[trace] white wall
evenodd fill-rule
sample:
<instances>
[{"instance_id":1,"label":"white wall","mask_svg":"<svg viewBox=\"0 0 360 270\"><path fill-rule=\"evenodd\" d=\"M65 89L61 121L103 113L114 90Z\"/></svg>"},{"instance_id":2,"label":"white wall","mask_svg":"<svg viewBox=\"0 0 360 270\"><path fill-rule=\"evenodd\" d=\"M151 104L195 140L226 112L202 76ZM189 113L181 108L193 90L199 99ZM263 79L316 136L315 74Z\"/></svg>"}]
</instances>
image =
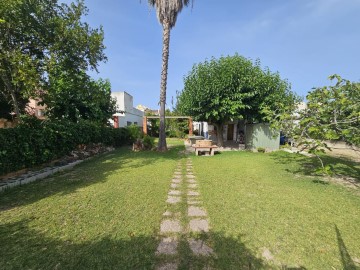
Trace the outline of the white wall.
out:
<instances>
[{"instance_id":1,"label":"white wall","mask_svg":"<svg viewBox=\"0 0 360 270\"><path fill-rule=\"evenodd\" d=\"M113 116L115 116L119 117L119 127L124 127L128 126L128 122L132 124L135 124L141 127L143 126L143 120L144 112L133 107L133 97L129 94L126 92L112 92L111 95L114 98L116 98L116 103L118 107L119 110L124 111L124 113L118 113Z\"/></svg>"}]
</instances>

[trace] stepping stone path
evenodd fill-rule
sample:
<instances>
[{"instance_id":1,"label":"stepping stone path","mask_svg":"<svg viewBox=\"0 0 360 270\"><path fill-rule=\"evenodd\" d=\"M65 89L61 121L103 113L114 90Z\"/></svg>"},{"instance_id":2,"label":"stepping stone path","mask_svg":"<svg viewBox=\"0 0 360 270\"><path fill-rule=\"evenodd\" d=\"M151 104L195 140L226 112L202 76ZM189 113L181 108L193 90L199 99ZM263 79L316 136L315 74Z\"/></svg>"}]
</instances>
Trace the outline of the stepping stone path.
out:
<instances>
[{"instance_id":1,"label":"stepping stone path","mask_svg":"<svg viewBox=\"0 0 360 270\"><path fill-rule=\"evenodd\" d=\"M191 255L189 264L193 260L204 258L209 261L209 265L205 266L204 269L212 269L211 264L211 259L216 257L213 250L203 239L208 239L207 235L210 227L206 209L203 207L197 181L193 171L192 160L188 157L184 168L183 160L180 161L173 175L168 193L167 204L167 209L163 214L163 219L160 225L160 240L155 254L158 258L155 270L175 270L179 268L182 254L178 246L187 246ZM198 235L200 239L196 239ZM180 244L181 240L183 244Z\"/></svg>"}]
</instances>

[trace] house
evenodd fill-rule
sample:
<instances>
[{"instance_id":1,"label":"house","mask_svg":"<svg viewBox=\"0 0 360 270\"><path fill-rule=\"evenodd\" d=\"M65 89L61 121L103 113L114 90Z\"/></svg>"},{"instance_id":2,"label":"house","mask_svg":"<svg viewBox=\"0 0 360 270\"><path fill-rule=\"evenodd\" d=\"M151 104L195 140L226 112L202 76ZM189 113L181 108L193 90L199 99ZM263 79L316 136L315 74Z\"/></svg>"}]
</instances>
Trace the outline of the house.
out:
<instances>
[{"instance_id":1,"label":"house","mask_svg":"<svg viewBox=\"0 0 360 270\"><path fill-rule=\"evenodd\" d=\"M33 115L38 118L42 120L46 119L45 113L46 107L46 105L39 105L39 102L43 101L39 98L30 98L28 103L27 104L25 109L26 111L29 115Z\"/></svg>"},{"instance_id":2,"label":"house","mask_svg":"<svg viewBox=\"0 0 360 270\"><path fill-rule=\"evenodd\" d=\"M116 104L118 108L119 112L113 115L113 118L111 122L115 128L122 127L124 127L132 125L136 125L140 127L142 127L143 123L143 120L144 112L138 109L133 107L133 96L132 96L128 93L124 91L120 92L113 92L112 91L111 96L116 99Z\"/></svg>"},{"instance_id":3,"label":"house","mask_svg":"<svg viewBox=\"0 0 360 270\"><path fill-rule=\"evenodd\" d=\"M146 114L144 115L148 115L159 116L160 114L160 113L159 109L151 109L143 105L140 104L135 107Z\"/></svg>"}]
</instances>

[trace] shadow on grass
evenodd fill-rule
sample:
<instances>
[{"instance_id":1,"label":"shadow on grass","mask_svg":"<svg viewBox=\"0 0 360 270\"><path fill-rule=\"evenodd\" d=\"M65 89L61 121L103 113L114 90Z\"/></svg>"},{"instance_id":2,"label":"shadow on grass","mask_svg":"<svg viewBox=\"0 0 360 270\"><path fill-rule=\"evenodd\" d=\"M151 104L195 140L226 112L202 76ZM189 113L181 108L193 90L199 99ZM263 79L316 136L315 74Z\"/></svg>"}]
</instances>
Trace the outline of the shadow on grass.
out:
<instances>
[{"instance_id":1,"label":"shadow on grass","mask_svg":"<svg viewBox=\"0 0 360 270\"><path fill-rule=\"evenodd\" d=\"M128 236L124 238L117 239L111 235L100 237L91 241L85 240L61 239L47 236L45 232L40 232L31 228L31 219L0 225L0 241L5 248L0 252L0 269L116 269L153 269L166 263L175 261L179 263L179 269L218 269L222 270L235 269L305 269L304 267L292 268L274 265L256 257L239 238L226 237L223 233L211 233L212 244L216 255L208 257L202 256L195 256L191 251L185 238L181 239L178 249L178 256L162 257L156 257L155 253L159 242L156 234L148 236Z\"/></svg>"},{"instance_id":2,"label":"shadow on grass","mask_svg":"<svg viewBox=\"0 0 360 270\"><path fill-rule=\"evenodd\" d=\"M242 269L246 270L251 269L288 269L286 270L295 269L307 269L303 266L297 267L288 267L284 265L279 265L276 263L257 257L246 245L241 239L241 236L235 237L226 236L224 232L210 232L206 239L211 239L212 246L214 250L214 255L208 256L197 256L193 254L185 237L180 239L179 252L180 257L179 266L179 270L196 269L217 269L221 270Z\"/></svg>"},{"instance_id":3,"label":"shadow on grass","mask_svg":"<svg viewBox=\"0 0 360 270\"><path fill-rule=\"evenodd\" d=\"M150 151L134 152L126 148L121 148L114 151L91 159L82 163L71 170L56 174L45 179L36 181L36 182L6 190L0 194L0 211L8 210L14 207L30 204L49 196L56 194L65 195L74 192L79 189L100 182L105 182L115 171L122 170L125 174L127 170L131 170L163 161L180 159L179 151L183 149L183 146L176 146L171 148L168 152L162 153Z\"/></svg>"},{"instance_id":4,"label":"shadow on grass","mask_svg":"<svg viewBox=\"0 0 360 270\"><path fill-rule=\"evenodd\" d=\"M359 270L360 268L356 266L349 253L343 240L340 232L337 226L335 224L335 230L337 238L338 246L342 264L344 270Z\"/></svg>"},{"instance_id":5,"label":"shadow on grass","mask_svg":"<svg viewBox=\"0 0 360 270\"><path fill-rule=\"evenodd\" d=\"M50 238L39 232L31 229L30 220L21 221L4 225L0 225L0 241L3 248L0 253L0 269L102 269L152 269L154 265L156 247L158 242L155 237L141 236L128 237L127 239L114 239L110 236L106 236L92 241L83 241L79 240L75 243L66 239L63 240Z\"/></svg>"},{"instance_id":6,"label":"shadow on grass","mask_svg":"<svg viewBox=\"0 0 360 270\"><path fill-rule=\"evenodd\" d=\"M316 169L322 166L319 161L316 157L309 157L299 154L293 154L282 151L271 153L271 157L277 162L285 166L285 170L292 173L297 174L312 176L316 176ZM360 183L360 164L356 162L346 158L342 158L332 157L325 155L321 157L325 165L331 164L333 166L335 175L339 177L349 177L354 179L356 183Z\"/></svg>"}]
</instances>

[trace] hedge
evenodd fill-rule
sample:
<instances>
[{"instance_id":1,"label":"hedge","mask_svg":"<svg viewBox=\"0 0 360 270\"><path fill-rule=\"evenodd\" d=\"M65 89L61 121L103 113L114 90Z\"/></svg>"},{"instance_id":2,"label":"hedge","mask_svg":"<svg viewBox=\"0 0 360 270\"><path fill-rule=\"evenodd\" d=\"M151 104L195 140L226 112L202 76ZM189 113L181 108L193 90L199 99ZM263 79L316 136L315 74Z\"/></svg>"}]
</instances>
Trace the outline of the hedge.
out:
<instances>
[{"instance_id":1,"label":"hedge","mask_svg":"<svg viewBox=\"0 0 360 270\"><path fill-rule=\"evenodd\" d=\"M78 123L69 122L65 120L61 121L43 121L28 118L22 121L16 128L0 129L0 175L26 168L30 168L37 165L45 163L57 158L67 155L79 145L88 145L94 143L101 143L110 146L117 147L131 143L131 138L129 130L125 128L121 128L117 129L110 127L87 121L82 121Z\"/></svg>"}]
</instances>

